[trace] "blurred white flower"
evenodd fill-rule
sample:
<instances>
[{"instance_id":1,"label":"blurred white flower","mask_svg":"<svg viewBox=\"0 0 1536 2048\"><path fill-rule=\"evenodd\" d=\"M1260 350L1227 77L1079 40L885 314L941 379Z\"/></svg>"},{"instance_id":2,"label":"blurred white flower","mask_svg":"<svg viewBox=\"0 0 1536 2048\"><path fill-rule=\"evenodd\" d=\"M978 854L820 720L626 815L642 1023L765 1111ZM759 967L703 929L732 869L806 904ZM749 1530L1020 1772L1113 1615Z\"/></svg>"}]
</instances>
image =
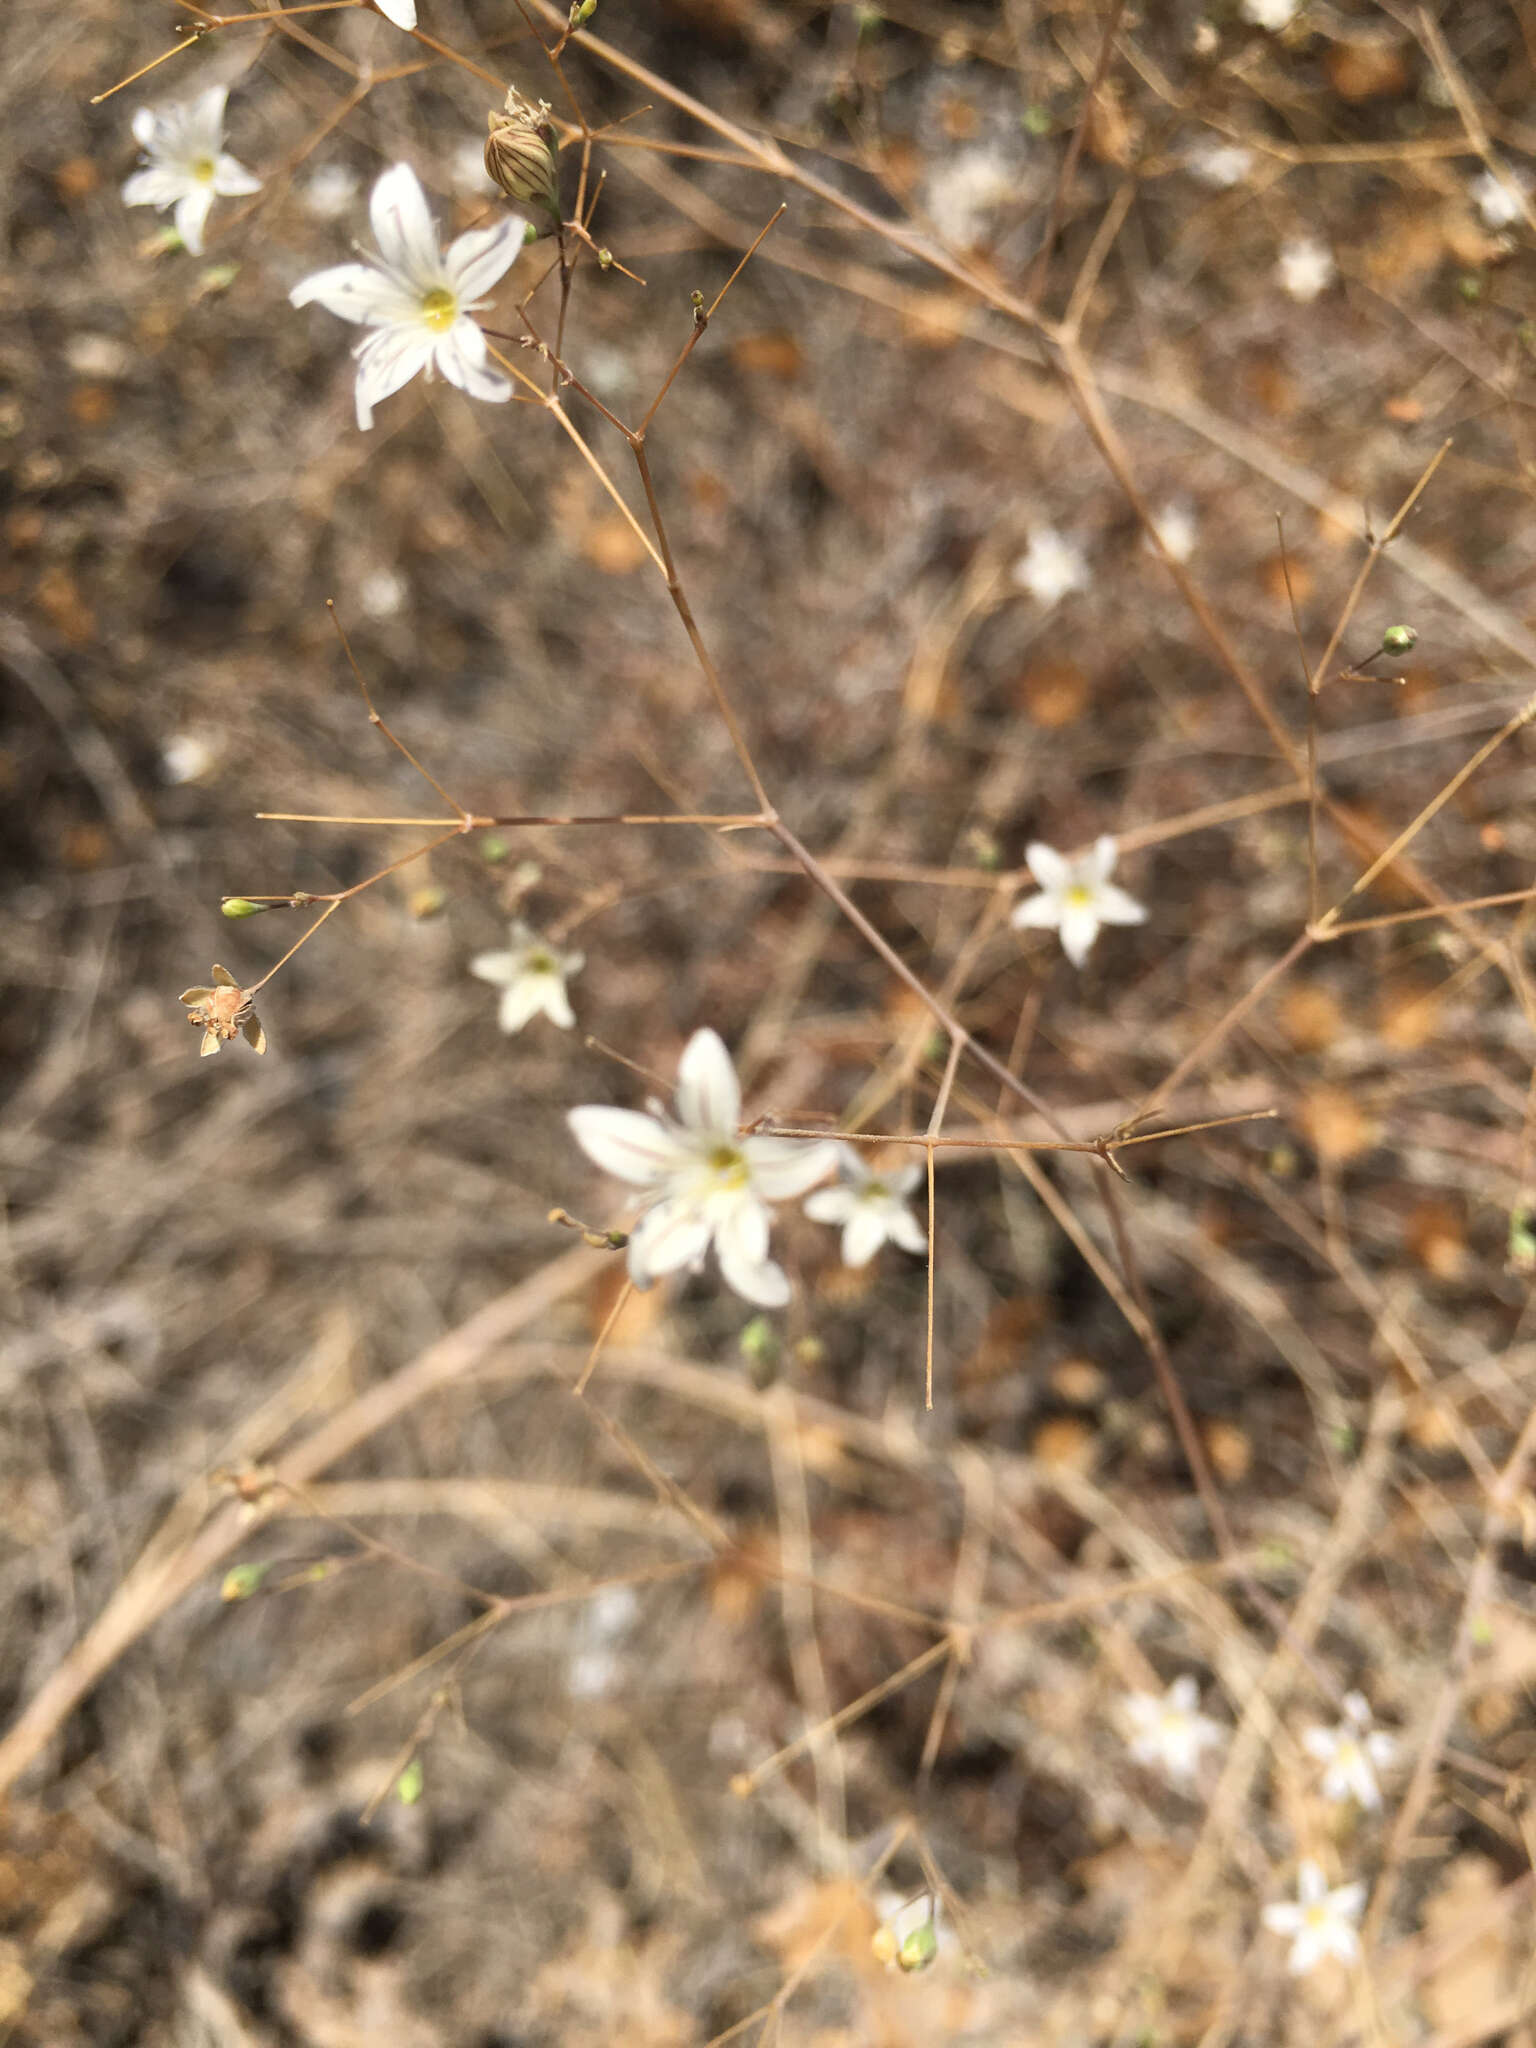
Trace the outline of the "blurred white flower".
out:
<instances>
[{"instance_id":1,"label":"blurred white flower","mask_svg":"<svg viewBox=\"0 0 1536 2048\"><path fill-rule=\"evenodd\" d=\"M158 112L142 107L132 117L132 134L149 161L122 186L122 199L127 206L150 205L161 211L174 207L174 227L185 248L193 255L202 254L204 230L214 196L245 196L260 190L260 181L223 150L223 122L228 90L216 86L190 102L163 106Z\"/></svg>"},{"instance_id":2,"label":"blurred white flower","mask_svg":"<svg viewBox=\"0 0 1536 2048\"><path fill-rule=\"evenodd\" d=\"M836 1164L836 1147L829 1142L739 1135L740 1089L729 1054L715 1031L703 1028L692 1035L680 1060L675 1119L653 1100L647 1114L603 1106L579 1107L567 1118L579 1145L600 1168L646 1191L644 1211L629 1238L628 1271L638 1288L683 1267L698 1272L713 1242L725 1282L744 1298L765 1307L783 1307L791 1295L786 1274L768 1258L771 1202L801 1197Z\"/></svg>"},{"instance_id":3,"label":"blurred white flower","mask_svg":"<svg viewBox=\"0 0 1536 2048\"><path fill-rule=\"evenodd\" d=\"M839 1186L813 1192L804 1205L805 1214L817 1222L843 1226L841 1255L844 1265L858 1268L868 1263L888 1240L915 1254L926 1255L928 1236L905 1202L925 1175L921 1163L905 1163L892 1172L876 1172L867 1166L858 1148L844 1145L838 1149Z\"/></svg>"},{"instance_id":4,"label":"blurred white flower","mask_svg":"<svg viewBox=\"0 0 1536 2048\"><path fill-rule=\"evenodd\" d=\"M365 577L359 589L358 597L361 608L372 618L381 619L393 616L401 610L409 593L406 581L398 572L388 568L379 568Z\"/></svg>"},{"instance_id":5,"label":"blurred white flower","mask_svg":"<svg viewBox=\"0 0 1536 2048\"><path fill-rule=\"evenodd\" d=\"M1363 1695L1356 1691L1346 1695L1342 1703L1346 1719L1334 1728L1315 1726L1303 1732L1302 1745L1309 1755L1326 1765L1320 1786L1324 1797L1332 1801L1355 1800L1363 1809L1376 1810L1382 1804L1376 1773L1394 1762L1398 1746L1394 1737L1384 1731L1372 1729L1372 1712Z\"/></svg>"},{"instance_id":6,"label":"blurred white flower","mask_svg":"<svg viewBox=\"0 0 1536 2048\"><path fill-rule=\"evenodd\" d=\"M215 751L206 740L196 734L176 733L166 741L161 754L161 772L166 782L177 785L197 781L214 764Z\"/></svg>"},{"instance_id":7,"label":"blurred white flower","mask_svg":"<svg viewBox=\"0 0 1536 2048\"><path fill-rule=\"evenodd\" d=\"M1078 544L1047 526L1032 533L1025 553L1013 564L1012 579L1042 606L1053 606L1066 595L1088 589L1091 579L1086 559Z\"/></svg>"},{"instance_id":8,"label":"blurred white flower","mask_svg":"<svg viewBox=\"0 0 1536 2048\"><path fill-rule=\"evenodd\" d=\"M1254 152L1244 145L1227 142L1218 142L1208 137L1191 147L1185 159L1189 171L1204 182L1218 188L1227 189L1237 186L1247 177L1255 162Z\"/></svg>"},{"instance_id":9,"label":"blurred white flower","mask_svg":"<svg viewBox=\"0 0 1536 2048\"><path fill-rule=\"evenodd\" d=\"M374 0L379 12L395 25L404 30L414 30L417 23L417 9L416 0Z\"/></svg>"},{"instance_id":10,"label":"blurred white flower","mask_svg":"<svg viewBox=\"0 0 1536 2048\"><path fill-rule=\"evenodd\" d=\"M1158 538L1167 554L1177 563L1188 563L1198 539L1198 522L1194 511L1188 504L1178 501L1169 501L1153 516L1153 524Z\"/></svg>"},{"instance_id":11,"label":"blurred white flower","mask_svg":"<svg viewBox=\"0 0 1536 2048\"><path fill-rule=\"evenodd\" d=\"M1165 1694L1131 1693L1121 1702L1121 1713L1129 1735L1130 1752L1137 1762L1158 1767L1176 1783L1188 1783L1196 1777L1204 1750L1225 1741L1226 1731L1221 1724L1199 1712L1199 1687L1192 1675L1184 1674L1174 1680Z\"/></svg>"},{"instance_id":12,"label":"blurred white flower","mask_svg":"<svg viewBox=\"0 0 1536 2048\"><path fill-rule=\"evenodd\" d=\"M289 294L296 308L316 301L338 316L372 330L354 351L358 364L356 403L359 428L371 428L373 407L421 372L437 372L470 395L492 403L510 398L511 381L486 365L486 341L471 314L488 302L482 298L511 265L523 243L523 221L509 214L490 227L461 235L442 253L421 186L411 166L400 163L383 173L372 188L370 215L379 253L365 262L340 265L305 278Z\"/></svg>"},{"instance_id":13,"label":"blurred white flower","mask_svg":"<svg viewBox=\"0 0 1536 2048\"><path fill-rule=\"evenodd\" d=\"M1040 841L1027 847L1026 861L1042 893L1024 899L1013 908L1010 921L1016 928L1059 929L1063 950L1075 966L1082 967L1102 925L1133 925L1145 921L1146 909L1108 879L1116 862L1117 846L1113 836L1103 834L1089 852L1073 860Z\"/></svg>"},{"instance_id":14,"label":"blurred white flower","mask_svg":"<svg viewBox=\"0 0 1536 2048\"><path fill-rule=\"evenodd\" d=\"M1329 1891L1324 1871L1310 1858L1298 1866L1298 1901L1277 1903L1263 1908L1263 1924L1273 1931L1293 1938L1288 1968L1294 1976L1309 1973L1321 1959L1331 1956L1346 1964L1355 1960L1361 1952L1356 1928L1366 1897L1366 1885L1357 1881Z\"/></svg>"},{"instance_id":15,"label":"blurred white flower","mask_svg":"<svg viewBox=\"0 0 1536 2048\"><path fill-rule=\"evenodd\" d=\"M313 219L327 221L337 220L353 206L360 189L360 180L355 172L345 164L334 163L317 166L300 188L299 199L304 211Z\"/></svg>"},{"instance_id":16,"label":"blurred white flower","mask_svg":"<svg viewBox=\"0 0 1536 2048\"><path fill-rule=\"evenodd\" d=\"M1300 0L1242 0L1241 13L1250 24L1272 32L1278 32L1288 26L1300 10Z\"/></svg>"},{"instance_id":17,"label":"blurred white flower","mask_svg":"<svg viewBox=\"0 0 1536 2048\"><path fill-rule=\"evenodd\" d=\"M585 958L580 952L562 953L545 943L524 922L513 922L508 950L478 954L470 963L471 974L503 989L497 1016L501 1030L510 1034L520 1030L540 1012L561 1028L571 1029L575 1020L566 989L566 980L581 971Z\"/></svg>"},{"instance_id":18,"label":"blurred white flower","mask_svg":"<svg viewBox=\"0 0 1536 2048\"><path fill-rule=\"evenodd\" d=\"M567 1690L573 1698L600 1698L610 1690L618 1671L617 1642L628 1630L638 1612L639 1603L632 1586L616 1585L601 1588L588 1603L579 1625L579 1646L572 1656L567 1675Z\"/></svg>"},{"instance_id":19,"label":"blurred white flower","mask_svg":"<svg viewBox=\"0 0 1536 2048\"><path fill-rule=\"evenodd\" d=\"M1282 287L1289 296L1301 303L1311 303L1333 283L1337 273L1332 253L1323 243L1312 237L1300 237L1287 242L1281 249L1277 269Z\"/></svg>"},{"instance_id":20,"label":"blurred white flower","mask_svg":"<svg viewBox=\"0 0 1536 2048\"><path fill-rule=\"evenodd\" d=\"M976 145L942 155L926 181L924 196L926 210L940 238L954 247L967 249L983 238L990 215L1019 189L1016 169L995 147Z\"/></svg>"},{"instance_id":21,"label":"blurred white flower","mask_svg":"<svg viewBox=\"0 0 1536 2048\"><path fill-rule=\"evenodd\" d=\"M1470 193L1485 225L1492 229L1503 229L1524 217L1524 201L1532 190L1529 174L1503 164L1497 173L1487 169L1471 184Z\"/></svg>"}]
</instances>

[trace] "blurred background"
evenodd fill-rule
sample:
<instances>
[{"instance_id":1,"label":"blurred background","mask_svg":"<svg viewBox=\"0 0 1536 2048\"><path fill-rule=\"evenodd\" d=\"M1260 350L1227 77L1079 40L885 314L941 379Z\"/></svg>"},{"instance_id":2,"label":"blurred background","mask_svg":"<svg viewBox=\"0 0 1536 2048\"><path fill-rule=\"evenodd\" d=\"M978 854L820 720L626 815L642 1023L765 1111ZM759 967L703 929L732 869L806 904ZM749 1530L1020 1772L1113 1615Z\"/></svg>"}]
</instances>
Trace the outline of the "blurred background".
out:
<instances>
[{"instance_id":1,"label":"blurred background","mask_svg":"<svg viewBox=\"0 0 1536 2048\"><path fill-rule=\"evenodd\" d=\"M380 714L459 803L480 814L745 810L753 803L660 578L548 413L415 381L356 430L350 328L287 293L364 241L368 187L390 162L414 164L446 236L497 217L480 150L505 82L553 103L573 205L579 119L544 54L560 21L502 0L421 0L421 40L361 6L220 30L96 105L195 17L167 6L13 0L0 27L9 317L0 330L3 1248L0 1710L12 1725L104 1613L132 1619L77 1703L30 1723L0 1822L0 2038L18 2048L525 2048L708 2043L1528 2042L1536 1604L1523 1442L1532 1388L1529 903L1380 926L1303 954L1182 1077L1162 1124L1272 1109L1273 1117L1126 1152L1118 1231L1087 1158L940 1152L929 1413L924 1262L890 1247L863 1269L789 1206L774 1232L795 1300L766 1321L707 1275L623 1300L621 1264L548 1219L624 1214L564 1128L570 1106L668 1093L684 1040L708 1023L737 1054L751 1115L923 1132L946 1055L917 999L762 833L530 827L466 837L360 893L261 992L269 1050L201 1060L176 996L219 962L249 985L300 935L297 912L227 923L220 895L350 888L416 843L402 828L257 822L256 811L433 817L439 800L370 723L325 606L333 598ZM1452 441L1333 649L1318 705L1320 904L1332 904L1532 692L1532 14L1524 6L963 4L604 1L560 61L605 175L592 232L631 271L578 269L563 354L601 403L634 422L747 245L788 202L662 406L648 444L682 580L775 803L914 971L1081 1137L1131 1115L1294 945L1308 919L1307 690L1375 536ZM1536 852L1525 732L1513 731L1347 913L1370 918L1526 889ZM228 87L227 145L262 191L216 202L200 257L123 199L133 111ZM1050 934L1007 928L1030 841L1078 850L1108 832L1146 924L1104 932L1079 973ZM1295 1979L1259 1916L1309 1855L1376 1888L1363 1966ZM584 954L571 1033L540 1019L508 1038L470 965L517 917ZM1232 1741L1182 1788L1128 1754L1122 1702L1190 1671ZM1298 1743L1355 1686L1400 1741L1379 1814L1330 1804ZM374 1428L357 1404L530 1277L545 1291ZM887 1970L870 1939L903 1899L940 1898L941 1953L921 1974ZM1000 1136L1014 1105L962 1062L948 1125ZM212 1516L241 1538L161 1601L140 1561L185 1558ZM624 441L574 393L568 411L640 511ZM553 257L527 248L485 320L506 323ZM334 1425L348 1455L282 1484L285 1456ZM1159 1378L1160 1356L1189 1406L1205 1501ZM733 1791L733 1782L855 1701L847 1722Z\"/></svg>"}]
</instances>

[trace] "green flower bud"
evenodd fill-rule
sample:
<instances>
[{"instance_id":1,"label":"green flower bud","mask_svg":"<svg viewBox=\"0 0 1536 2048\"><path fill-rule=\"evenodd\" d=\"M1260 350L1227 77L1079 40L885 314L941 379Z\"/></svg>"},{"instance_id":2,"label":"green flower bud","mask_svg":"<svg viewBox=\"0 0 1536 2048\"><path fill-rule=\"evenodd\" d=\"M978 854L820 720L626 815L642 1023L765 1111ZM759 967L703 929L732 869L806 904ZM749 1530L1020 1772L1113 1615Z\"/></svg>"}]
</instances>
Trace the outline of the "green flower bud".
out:
<instances>
[{"instance_id":1,"label":"green flower bud","mask_svg":"<svg viewBox=\"0 0 1536 2048\"><path fill-rule=\"evenodd\" d=\"M397 1798L402 1805L410 1806L420 1801L424 1788L424 1770L419 1758L413 1757L398 1777L395 1788Z\"/></svg>"},{"instance_id":2,"label":"green flower bud","mask_svg":"<svg viewBox=\"0 0 1536 2048\"><path fill-rule=\"evenodd\" d=\"M273 1567L271 1562L242 1564L231 1568L221 1581L220 1596L223 1601L230 1602L245 1600L258 1592L263 1581Z\"/></svg>"},{"instance_id":3,"label":"green flower bud","mask_svg":"<svg viewBox=\"0 0 1536 2048\"><path fill-rule=\"evenodd\" d=\"M936 1928L931 1917L909 1932L901 1943L896 1959L899 1968L905 1973L915 1973L930 1967L938 1954L938 1940Z\"/></svg>"},{"instance_id":4,"label":"green flower bud","mask_svg":"<svg viewBox=\"0 0 1536 2048\"><path fill-rule=\"evenodd\" d=\"M1416 629L1406 624L1400 624L1387 628L1383 635L1381 644L1383 652L1391 654L1405 653L1416 645L1418 637Z\"/></svg>"},{"instance_id":5,"label":"green flower bud","mask_svg":"<svg viewBox=\"0 0 1536 2048\"><path fill-rule=\"evenodd\" d=\"M221 902L221 915L227 919L236 920L259 916L276 907L273 903L253 901L239 896L224 897Z\"/></svg>"},{"instance_id":6,"label":"green flower bud","mask_svg":"<svg viewBox=\"0 0 1536 2048\"><path fill-rule=\"evenodd\" d=\"M547 102L531 103L514 88L508 89L504 112L490 112L484 158L487 175L513 202L536 207L550 219L534 233L546 232L561 219L557 158L553 147L554 135Z\"/></svg>"}]
</instances>

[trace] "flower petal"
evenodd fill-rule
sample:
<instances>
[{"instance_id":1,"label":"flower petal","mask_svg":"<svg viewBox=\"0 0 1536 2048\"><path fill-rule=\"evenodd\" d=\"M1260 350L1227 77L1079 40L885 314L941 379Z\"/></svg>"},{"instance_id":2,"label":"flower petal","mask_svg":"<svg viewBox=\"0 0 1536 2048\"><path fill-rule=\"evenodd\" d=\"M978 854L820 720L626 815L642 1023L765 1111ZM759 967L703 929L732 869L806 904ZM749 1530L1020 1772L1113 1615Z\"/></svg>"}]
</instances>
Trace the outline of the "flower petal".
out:
<instances>
[{"instance_id":1,"label":"flower petal","mask_svg":"<svg viewBox=\"0 0 1536 2048\"><path fill-rule=\"evenodd\" d=\"M606 1106L584 1106L569 1111L567 1121L579 1146L596 1165L619 1179L638 1186L653 1186L692 1160L692 1154L658 1120L637 1112Z\"/></svg>"},{"instance_id":2,"label":"flower petal","mask_svg":"<svg viewBox=\"0 0 1536 2048\"><path fill-rule=\"evenodd\" d=\"M465 317L456 321L451 329L435 342L434 363L445 379L471 396L485 402L505 402L511 395L511 383L503 373L484 366L485 340L474 322Z\"/></svg>"},{"instance_id":3,"label":"flower petal","mask_svg":"<svg viewBox=\"0 0 1536 2048\"><path fill-rule=\"evenodd\" d=\"M887 1233L884 1219L875 1205L861 1202L850 1217L843 1233L841 1251L842 1263L851 1268L859 1268L869 1263L885 1242Z\"/></svg>"},{"instance_id":4,"label":"flower petal","mask_svg":"<svg viewBox=\"0 0 1536 2048\"><path fill-rule=\"evenodd\" d=\"M1112 834L1098 837L1090 853L1081 861L1079 879L1088 882L1106 882L1115 867L1118 850L1117 842Z\"/></svg>"},{"instance_id":5,"label":"flower petal","mask_svg":"<svg viewBox=\"0 0 1536 2048\"><path fill-rule=\"evenodd\" d=\"M1056 894L1040 893L1023 899L1015 905L1010 914L1010 924L1016 928L1053 928L1060 925L1062 913L1061 899Z\"/></svg>"},{"instance_id":6,"label":"flower petal","mask_svg":"<svg viewBox=\"0 0 1536 2048\"><path fill-rule=\"evenodd\" d=\"M563 981L558 975L549 974L538 977L540 988L540 1005L544 1013L555 1026L564 1029L572 1029L575 1023L575 1016Z\"/></svg>"},{"instance_id":7,"label":"flower petal","mask_svg":"<svg viewBox=\"0 0 1536 2048\"><path fill-rule=\"evenodd\" d=\"M414 30L417 24L417 11L416 0L377 0L378 11L396 26L404 30Z\"/></svg>"},{"instance_id":8,"label":"flower petal","mask_svg":"<svg viewBox=\"0 0 1536 2048\"><path fill-rule=\"evenodd\" d=\"M398 163L386 170L375 183L370 199L370 218L377 245L386 265L412 284L427 289L446 282L435 228L421 184L410 164Z\"/></svg>"},{"instance_id":9,"label":"flower petal","mask_svg":"<svg viewBox=\"0 0 1536 2048\"><path fill-rule=\"evenodd\" d=\"M202 255L204 230L211 207L213 194L208 186L200 186L193 190L184 192L176 203L173 218L176 231L187 251L194 256Z\"/></svg>"},{"instance_id":10,"label":"flower petal","mask_svg":"<svg viewBox=\"0 0 1536 2048\"><path fill-rule=\"evenodd\" d=\"M134 139L141 149L148 150L154 141L157 127L155 112L145 106L136 110L132 118L131 129Z\"/></svg>"},{"instance_id":11,"label":"flower petal","mask_svg":"<svg viewBox=\"0 0 1536 2048\"><path fill-rule=\"evenodd\" d=\"M123 186L120 195L127 206L148 205L163 209L176 203L186 191L185 180L174 172L159 165L153 164L130 175Z\"/></svg>"},{"instance_id":12,"label":"flower petal","mask_svg":"<svg viewBox=\"0 0 1536 2048\"><path fill-rule=\"evenodd\" d=\"M723 1200L716 1199L707 1212L722 1261L728 1256L742 1266L759 1266L767 1260L770 1229L770 1213L766 1205L749 1192L734 1192Z\"/></svg>"},{"instance_id":13,"label":"flower petal","mask_svg":"<svg viewBox=\"0 0 1536 2048\"><path fill-rule=\"evenodd\" d=\"M725 1246L720 1246L720 1268L722 1276L735 1293L761 1307L776 1308L786 1306L792 1296L788 1279L782 1268L770 1260L753 1267L735 1261Z\"/></svg>"},{"instance_id":14,"label":"flower petal","mask_svg":"<svg viewBox=\"0 0 1536 2048\"><path fill-rule=\"evenodd\" d=\"M508 986L521 974L524 956L522 950L512 951L486 952L473 957L469 964L469 972L475 977L495 985Z\"/></svg>"},{"instance_id":15,"label":"flower petal","mask_svg":"<svg viewBox=\"0 0 1536 2048\"><path fill-rule=\"evenodd\" d=\"M1058 890L1067 887L1073 878L1072 865L1064 855L1042 842L1033 842L1026 848L1026 862L1039 885L1045 890Z\"/></svg>"},{"instance_id":16,"label":"flower petal","mask_svg":"<svg viewBox=\"0 0 1536 2048\"><path fill-rule=\"evenodd\" d=\"M374 328L356 350L358 365L355 396L358 425L364 431L372 427L373 407L401 388L430 363L434 342L431 333L423 330L390 326Z\"/></svg>"},{"instance_id":17,"label":"flower petal","mask_svg":"<svg viewBox=\"0 0 1536 2048\"><path fill-rule=\"evenodd\" d=\"M498 1023L502 1032L509 1035L521 1030L533 1016L545 1008L544 976L522 975L504 989L498 1007Z\"/></svg>"},{"instance_id":18,"label":"flower petal","mask_svg":"<svg viewBox=\"0 0 1536 2048\"><path fill-rule=\"evenodd\" d=\"M803 1213L812 1220L831 1225L841 1225L849 1221L857 1200L856 1191L845 1186L821 1189L809 1196L803 1206Z\"/></svg>"},{"instance_id":19,"label":"flower petal","mask_svg":"<svg viewBox=\"0 0 1536 2048\"><path fill-rule=\"evenodd\" d=\"M201 153L217 156L221 145L228 91L226 86L214 86L199 94L184 110L187 140L202 146Z\"/></svg>"},{"instance_id":20,"label":"flower petal","mask_svg":"<svg viewBox=\"0 0 1536 2048\"><path fill-rule=\"evenodd\" d=\"M679 1064L676 1100L681 1122L693 1130L735 1135L740 1117L740 1090L733 1064L719 1035L710 1028L696 1030L687 1043Z\"/></svg>"},{"instance_id":21,"label":"flower petal","mask_svg":"<svg viewBox=\"0 0 1536 2048\"><path fill-rule=\"evenodd\" d=\"M887 1219L887 1235L902 1249L914 1255L926 1257L928 1250L928 1236L922 1221L903 1206L894 1209Z\"/></svg>"},{"instance_id":22,"label":"flower petal","mask_svg":"<svg viewBox=\"0 0 1536 2048\"><path fill-rule=\"evenodd\" d=\"M312 274L293 287L288 298L296 308L315 302L339 317L352 322L374 326L416 322L419 318L419 303L408 295L399 283L371 265L350 262Z\"/></svg>"},{"instance_id":23,"label":"flower petal","mask_svg":"<svg viewBox=\"0 0 1536 2048\"><path fill-rule=\"evenodd\" d=\"M250 195L260 190L262 181L243 166L233 156L222 154L217 157L212 187L216 195L229 197Z\"/></svg>"},{"instance_id":24,"label":"flower petal","mask_svg":"<svg viewBox=\"0 0 1536 2048\"><path fill-rule=\"evenodd\" d=\"M1116 885L1105 883L1096 887L1092 909L1100 922L1113 925L1135 925L1146 921L1147 912L1145 907Z\"/></svg>"},{"instance_id":25,"label":"flower petal","mask_svg":"<svg viewBox=\"0 0 1536 2048\"><path fill-rule=\"evenodd\" d=\"M632 1279L643 1289L653 1279L699 1262L707 1251L710 1239L710 1228L702 1216L681 1206L662 1202L640 1219L630 1237L628 1265Z\"/></svg>"},{"instance_id":26,"label":"flower petal","mask_svg":"<svg viewBox=\"0 0 1536 2048\"><path fill-rule=\"evenodd\" d=\"M1092 906L1068 903L1062 906L1060 933L1063 950L1073 965L1080 968L1084 964L1100 928L1100 920L1096 908Z\"/></svg>"},{"instance_id":27,"label":"flower petal","mask_svg":"<svg viewBox=\"0 0 1536 2048\"><path fill-rule=\"evenodd\" d=\"M750 1136L740 1146L747 1163L755 1191L771 1201L788 1200L804 1194L837 1166L837 1147L829 1141Z\"/></svg>"},{"instance_id":28,"label":"flower petal","mask_svg":"<svg viewBox=\"0 0 1536 2048\"><path fill-rule=\"evenodd\" d=\"M485 229L472 230L458 237L447 250L444 263L451 287L462 306L477 299L495 285L511 265L522 248L524 224L520 218L508 217Z\"/></svg>"}]
</instances>

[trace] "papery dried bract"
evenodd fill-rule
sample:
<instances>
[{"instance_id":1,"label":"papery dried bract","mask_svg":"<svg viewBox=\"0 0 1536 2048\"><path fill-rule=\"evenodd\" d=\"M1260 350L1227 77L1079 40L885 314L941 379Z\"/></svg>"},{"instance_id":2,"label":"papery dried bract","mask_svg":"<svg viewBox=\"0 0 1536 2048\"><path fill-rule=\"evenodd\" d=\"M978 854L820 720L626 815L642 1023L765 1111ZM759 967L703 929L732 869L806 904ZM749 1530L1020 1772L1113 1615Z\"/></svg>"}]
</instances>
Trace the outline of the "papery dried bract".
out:
<instances>
[{"instance_id":1,"label":"papery dried bract","mask_svg":"<svg viewBox=\"0 0 1536 2048\"><path fill-rule=\"evenodd\" d=\"M243 1034L256 1053L265 1053L267 1043L264 1031L252 1008L253 992L240 986L226 968L216 963L212 967L213 986L188 988L177 999L188 1008L188 1022L203 1028L200 1056L206 1057L217 1052L222 1044Z\"/></svg>"}]
</instances>

